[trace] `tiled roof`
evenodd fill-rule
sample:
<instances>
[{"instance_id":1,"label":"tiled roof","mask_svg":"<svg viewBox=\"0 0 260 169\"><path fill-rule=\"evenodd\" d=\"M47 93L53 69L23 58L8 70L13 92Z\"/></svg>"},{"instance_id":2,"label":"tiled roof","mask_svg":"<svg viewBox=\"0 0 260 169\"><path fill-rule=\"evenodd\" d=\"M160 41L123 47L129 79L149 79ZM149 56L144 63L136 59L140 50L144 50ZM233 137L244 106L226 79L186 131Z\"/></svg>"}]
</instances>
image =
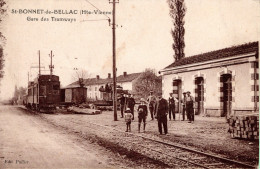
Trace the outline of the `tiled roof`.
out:
<instances>
[{"instance_id":1,"label":"tiled roof","mask_svg":"<svg viewBox=\"0 0 260 169\"><path fill-rule=\"evenodd\" d=\"M109 83L113 83L113 78L108 78L104 79L100 78L99 79L95 78L91 78L87 79L84 79L84 82L85 86L94 85L104 84ZM137 78L141 73L133 73L131 74L121 75L117 77L117 82L121 83L124 82L130 82ZM79 82L77 81L75 82L74 82L63 88L72 88L79 87Z\"/></svg>"},{"instance_id":2,"label":"tiled roof","mask_svg":"<svg viewBox=\"0 0 260 169\"><path fill-rule=\"evenodd\" d=\"M137 76L138 78L141 73L133 73L131 74L126 74L125 76L123 75L118 76L117 78L117 82L130 82L137 78Z\"/></svg>"},{"instance_id":3,"label":"tiled roof","mask_svg":"<svg viewBox=\"0 0 260 169\"><path fill-rule=\"evenodd\" d=\"M219 50L213 51L206 53L201 54L188 57L186 57L175 62L164 68L165 69L178 66L185 65L202 62L212 60L230 57L237 55L244 54L252 52L258 52L258 48L259 48L258 44L258 40L257 42L253 42L237 46L226 48Z\"/></svg>"}]
</instances>

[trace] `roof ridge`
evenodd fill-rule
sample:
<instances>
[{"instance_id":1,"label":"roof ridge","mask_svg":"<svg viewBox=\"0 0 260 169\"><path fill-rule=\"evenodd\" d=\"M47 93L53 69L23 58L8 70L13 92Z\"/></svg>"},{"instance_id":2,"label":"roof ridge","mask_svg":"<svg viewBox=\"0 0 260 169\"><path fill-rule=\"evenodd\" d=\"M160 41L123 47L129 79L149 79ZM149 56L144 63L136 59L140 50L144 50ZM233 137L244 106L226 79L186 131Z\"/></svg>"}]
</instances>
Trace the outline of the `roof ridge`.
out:
<instances>
[{"instance_id":1,"label":"roof ridge","mask_svg":"<svg viewBox=\"0 0 260 169\"><path fill-rule=\"evenodd\" d=\"M189 64L196 63L204 61L212 60L221 58L228 57L235 55L242 54L248 52L250 52L250 50L254 50L254 48L258 49L258 41L254 41L256 42L251 42L229 47L211 51L205 53L199 54L194 55L186 57L174 62L163 69L165 69L170 68L176 66L184 65Z\"/></svg>"}]
</instances>

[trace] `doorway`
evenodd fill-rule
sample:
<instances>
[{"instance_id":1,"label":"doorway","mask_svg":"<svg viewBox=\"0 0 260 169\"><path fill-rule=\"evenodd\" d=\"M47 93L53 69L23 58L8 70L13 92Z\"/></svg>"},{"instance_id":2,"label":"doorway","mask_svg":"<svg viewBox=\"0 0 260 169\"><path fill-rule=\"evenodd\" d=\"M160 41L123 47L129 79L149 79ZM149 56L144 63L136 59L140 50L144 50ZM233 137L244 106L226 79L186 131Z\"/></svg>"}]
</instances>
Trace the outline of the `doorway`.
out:
<instances>
[{"instance_id":1,"label":"doorway","mask_svg":"<svg viewBox=\"0 0 260 169\"><path fill-rule=\"evenodd\" d=\"M178 104L175 103L175 111L176 113L180 113L181 111L181 104L180 100L182 99L182 92L181 85L182 87L182 82L179 78L178 80L174 80L173 83L173 96L180 101L176 103Z\"/></svg>"},{"instance_id":2,"label":"doorway","mask_svg":"<svg viewBox=\"0 0 260 169\"><path fill-rule=\"evenodd\" d=\"M223 103L223 113L222 115L223 117L228 115L231 114L232 100L232 75L230 74L225 74L221 76L222 81L223 85L223 90L222 88L223 96L223 101L222 99Z\"/></svg>"},{"instance_id":3,"label":"doorway","mask_svg":"<svg viewBox=\"0 0 260 169\"><path fill-rule=\"evenodd\" d=\"M195 99L196 105L195 110L195 114L198 115L204 112L204 78L202 77L197 77L195 80Z\"/></svg>"}]
</instances>

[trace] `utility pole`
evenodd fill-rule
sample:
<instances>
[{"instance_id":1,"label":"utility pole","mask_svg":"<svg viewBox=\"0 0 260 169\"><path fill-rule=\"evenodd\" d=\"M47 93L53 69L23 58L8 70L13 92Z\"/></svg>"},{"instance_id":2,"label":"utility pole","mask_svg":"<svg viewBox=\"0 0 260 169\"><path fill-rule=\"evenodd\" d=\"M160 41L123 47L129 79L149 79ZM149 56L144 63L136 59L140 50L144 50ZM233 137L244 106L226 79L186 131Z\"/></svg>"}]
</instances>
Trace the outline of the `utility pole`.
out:
<instances>
[{"instance_id":1,"label":"utility pole","mask_svg":"<svg viewBox=\"0 0 260 169\"><path fill-rule=\"evenodd\" d=\"M51 54L48 55L51 57L51 64L49 65L50 71L50 75L54 74L53 73L54 65L52 65L52 57L54 57L53 53L52 55L52 51L51 49Z\"/></svg>"},{"instance_id":2,"label":"utility pole","mask_svg":"<svg viewBox=\"0 0 260 169\"><path fill-rule=\"evenodd\" d=\"M28 73L28 86L29 84L29 71Z\"/></svg>"},{"instance_id":3,"label":"utility pole","mask_svg":"<svg viewBox=\"0 0 260 169\"><path fill-rule=\"evenodd\" d=\"M117 83L116 66L116 30L115 32L116 26L116 19L115 15L116 11L116 3L119 3L119 1L114 0L111 2L108 3L112 3L113 7L113 11L112 13L113 17L112 22L112 30L113 44L113 48L112 46L113 52L113 103L114 117L114 121L117 121L117 90L116 92Z\"/></svg>"},{"instance_id":4,"label":"utility pole","mask_svg":"<svg viewBox=\"0 0 260 169\"><path fill-rule=\"evenodd\" d=\"M41 70L40 67L41 69L40 64L40 49L39 51L39 77L41 74Z\"/></svg>"}]
</instances>

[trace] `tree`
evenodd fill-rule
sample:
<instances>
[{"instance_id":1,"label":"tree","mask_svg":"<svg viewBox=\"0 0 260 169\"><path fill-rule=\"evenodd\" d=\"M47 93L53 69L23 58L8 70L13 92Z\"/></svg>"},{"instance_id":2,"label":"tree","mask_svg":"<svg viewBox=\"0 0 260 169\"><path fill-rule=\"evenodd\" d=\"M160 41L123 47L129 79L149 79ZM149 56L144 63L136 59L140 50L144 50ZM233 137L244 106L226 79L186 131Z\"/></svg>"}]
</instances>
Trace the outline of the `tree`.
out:
<instances>
[{"instance_id":1,"label":"tree","mask_svg":"<svg viewBox=\"0 0 260 169\"><path fill-rule=\"evenodd\" d=\"M3 68L4 66L4 50L3 48L5 44L6 40L6 39L1 32L0 30L0 78L2 78L4 74ZM3 20L3 19L6 15L6 2L4 0L0 0L0 25L1 23Z\"/></svg>"},{"instance_id":2,"label":"tree","mask_svg":"<svg viewBox=\"0 0 260 169\"><path fill-rule=\"evenodd\" d=\"M16 85L15 88L14 94L12 99L12 103L17 104L22 104L23 96L27 95L26 94L26 91L27 89L23 87L19 87L19 89Z\"/></svg>"},{"instance_id":3,"label":"tree","mask_svg":"<svg viewBox=\"0 0 260 169\"><path fill-rule=\"evenodd\" d=\"M73 82L74 81L78 81L80 85L81 86L83 87L84 86L83 81L84 83L84 79L86 79L90 77L91 75L92 74L88 73L88 71L84 69L79 69L79 70L75 68L76 71L75 72L72 77Z\"/></svg>"},{"instance_id":4,"label":"tree","mask_svg":"<svg viewBox=\"0 0 260 169\"><path fill-rule=\"evenodd\" d=\"M170 9L170 13L169 13L172 19L173 24L174 26L174 30L171 30L171 33L174 41L172 47L175 53L174 57L175 61L176 61L184 57L185 57L184 51L185 43L184 38L185 30L184 25L185 23L184 18L186 11L186 7L184 1L185 0L168 0L169 7Z\"/></svg>"},{"instance_id":5,"label":"tree","mask_svg":"<svg viewBox=\"0 0 260 169\"><path fill-rule=\"evenodd\" d=\"M0 79L3 78L4 73L3 69L4 65L4 57L3 48L0 44ZM2 39L1 36L0 39Z\"/></svg>"},{"instance_id":6,"label":"tree","mask_svg":"<svg viewBox=\"0 0 260 169\"><path fill-rule=\"evenodd\" d=\"M141 98L139 97L147 98L149 95L150 91L153 91L155 95L161 95L162 93L162 78L157 76L155 73L155 71L151 69L147 69L135 80L134 85L134 94L138 96L137 97Z\"/></svg>"}]
</instances>

